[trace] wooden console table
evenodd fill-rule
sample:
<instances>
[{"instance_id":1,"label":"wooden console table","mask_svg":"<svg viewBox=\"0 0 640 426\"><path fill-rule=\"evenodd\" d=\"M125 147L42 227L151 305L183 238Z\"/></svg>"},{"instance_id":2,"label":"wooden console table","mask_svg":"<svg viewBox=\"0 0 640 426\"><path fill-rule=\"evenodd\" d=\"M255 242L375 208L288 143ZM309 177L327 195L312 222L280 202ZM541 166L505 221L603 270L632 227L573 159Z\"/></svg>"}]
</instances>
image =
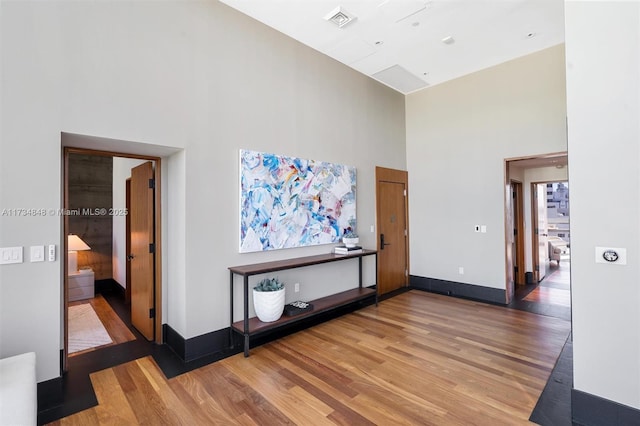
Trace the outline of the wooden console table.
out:
<instances>
[{"instance_id":1,"label":"wooden console table","mask_svg":"<svg viewBox=\"0 0 640 426\"><path fill-rule=\"evenodd\" d=\"M360 253L346 255L326 254L296 258L277 261L229 267L230 273L230 313L231 333L238 332L244 336L244 356L249 357L249 345L250 337L300 320L327 311L374 296L377 305L377 291L362 286L362 257L375 255L375 269L377 277L377 250L364 250ZM325 297L310 301L313 305L313 310L293 316L283 316L275 322L263 323L256 317L249 318L249 277L255 275L339 261L347 260L358 258L358 287ZM234 275L243 276L244 292L244 320L234 322Z\"/></svg>"}]
</instances>

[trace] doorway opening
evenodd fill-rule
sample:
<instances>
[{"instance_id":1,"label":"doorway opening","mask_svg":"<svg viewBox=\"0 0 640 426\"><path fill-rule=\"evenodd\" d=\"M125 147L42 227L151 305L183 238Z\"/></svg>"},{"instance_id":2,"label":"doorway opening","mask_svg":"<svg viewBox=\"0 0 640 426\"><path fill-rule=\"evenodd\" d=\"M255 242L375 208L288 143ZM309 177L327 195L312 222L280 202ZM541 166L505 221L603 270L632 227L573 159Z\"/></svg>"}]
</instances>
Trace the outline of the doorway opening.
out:
<instances>
[{"instance_id":1,"label":"doorway opening","mask_svg":"<svg viewBox=\"0 0 640 426\"><path fill-rule=\"evenodd\" d=\"M149 342L162 343L161 320L161 264L160 179L161 159L157 157L66 147L64 151L64 194L63 198L65 247L64 324L64 344L63 371L68 371L69 358L109 349L112 355L117 346L138 340ZM85 244L73 252L74 240L80 240Z\"/></svg>"},{"instance_id":2,"label":"doorway opening","mask_svg":"<svg viewBox=\"0 0 640 426\"><path fill-rule=\"evenodd\" d=\"M570 238L569 189L566 152L536 157L505 160L506 185L505 208L507 297L506 303L512 307L526 307L530 310L570 319ZM518 250L519 245L518 240L523 240L524 250ZM520 265L524 265L524 277L520 269ZM524 254L524 260L520 260Z\"/></svg>"}]
</instances>

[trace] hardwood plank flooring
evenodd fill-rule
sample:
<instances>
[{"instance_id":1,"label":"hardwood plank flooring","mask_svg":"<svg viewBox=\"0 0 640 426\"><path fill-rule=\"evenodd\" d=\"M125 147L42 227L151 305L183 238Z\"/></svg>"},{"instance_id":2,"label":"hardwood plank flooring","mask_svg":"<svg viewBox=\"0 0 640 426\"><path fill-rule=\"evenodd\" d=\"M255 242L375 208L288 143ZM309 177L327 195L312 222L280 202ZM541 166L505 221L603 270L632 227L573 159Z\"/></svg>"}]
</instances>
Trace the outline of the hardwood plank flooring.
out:
<instances>
[{"instance_id":1,"label":"hardwood plank flooring","mask_svg":"<svg viewBox=\"0 0 640 426\"><path fill-rule=\"evenodd\" d=\"M507 425L526 424L570 331L570 322L562 319L419 291L412 290L355 312L252 349L249 359L239 354L167 380L150 356L91 374L91 379L99 402L97 406L51 423L55 425L129 424L248 425L369 425Z\"/></svg>"},{"instance_id":2,"label":"hardwood plank flooring","mask_svg":"<svg viewBox=\"0 0 640 426\"><path fill-rule=\"evenodd\" d=\"M86 353L101 348L135 340L135 336L124 323L103 296L99 294L93 298L79 301L70 302L68 306L73 306L87 303L91 304L103 325L112 339L112 343L93 348L88 349L71 354L71 357Z\"/></svg>"},{"instance_id":3,"label":"hardwood plank flooring","mask_svg":"<svg viewBox=\"0 0 640 426\"><path fill-rule=\"evenodd\" d=\"M567 307L571 307L570 278L570 272L567 264L562 263L554 267L551 266L548 276L532 291L522 300L538 303L542 303L552 305L557 305Z\"/></svg>"}]
</instances>

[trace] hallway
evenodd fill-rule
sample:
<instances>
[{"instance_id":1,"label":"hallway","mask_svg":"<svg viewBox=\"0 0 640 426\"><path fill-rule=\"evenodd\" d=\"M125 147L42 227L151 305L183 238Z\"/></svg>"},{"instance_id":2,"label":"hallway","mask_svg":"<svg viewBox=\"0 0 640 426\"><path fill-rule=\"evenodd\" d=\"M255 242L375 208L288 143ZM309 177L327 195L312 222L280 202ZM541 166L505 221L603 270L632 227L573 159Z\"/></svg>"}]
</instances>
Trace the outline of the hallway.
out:
<instances>
[{"instance_id":1,"label":"hallway","mask_svg":"<svg viewBox=\"0 0 640 426\"><path fill-rule=\"evenodd\" d=\"M570 320L571 316L570 270L570 262L563 261L557 266L554 261L549 265L546 276L540 283L517 286L513 300L508 307L554 317Z\"/></svg>"}]
</instances>

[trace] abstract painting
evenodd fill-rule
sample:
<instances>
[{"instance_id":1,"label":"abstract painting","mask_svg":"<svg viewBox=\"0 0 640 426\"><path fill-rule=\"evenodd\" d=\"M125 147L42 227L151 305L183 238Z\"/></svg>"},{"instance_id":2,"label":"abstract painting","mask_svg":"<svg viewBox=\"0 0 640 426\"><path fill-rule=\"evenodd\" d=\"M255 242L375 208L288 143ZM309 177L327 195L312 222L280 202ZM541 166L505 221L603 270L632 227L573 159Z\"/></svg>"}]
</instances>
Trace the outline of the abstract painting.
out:
<instances>
[{"instance_id":1,"label":"abstract painting","mask_svg":"<svg viewBox=\"0 0 640 426\"><path fill-rule=\"evenodd\" d=\"M240 252L252 252L323 244L336 243L349 228L354 226L356 218L356 167L240 149Z\"/></svg>"}]
</instances>

